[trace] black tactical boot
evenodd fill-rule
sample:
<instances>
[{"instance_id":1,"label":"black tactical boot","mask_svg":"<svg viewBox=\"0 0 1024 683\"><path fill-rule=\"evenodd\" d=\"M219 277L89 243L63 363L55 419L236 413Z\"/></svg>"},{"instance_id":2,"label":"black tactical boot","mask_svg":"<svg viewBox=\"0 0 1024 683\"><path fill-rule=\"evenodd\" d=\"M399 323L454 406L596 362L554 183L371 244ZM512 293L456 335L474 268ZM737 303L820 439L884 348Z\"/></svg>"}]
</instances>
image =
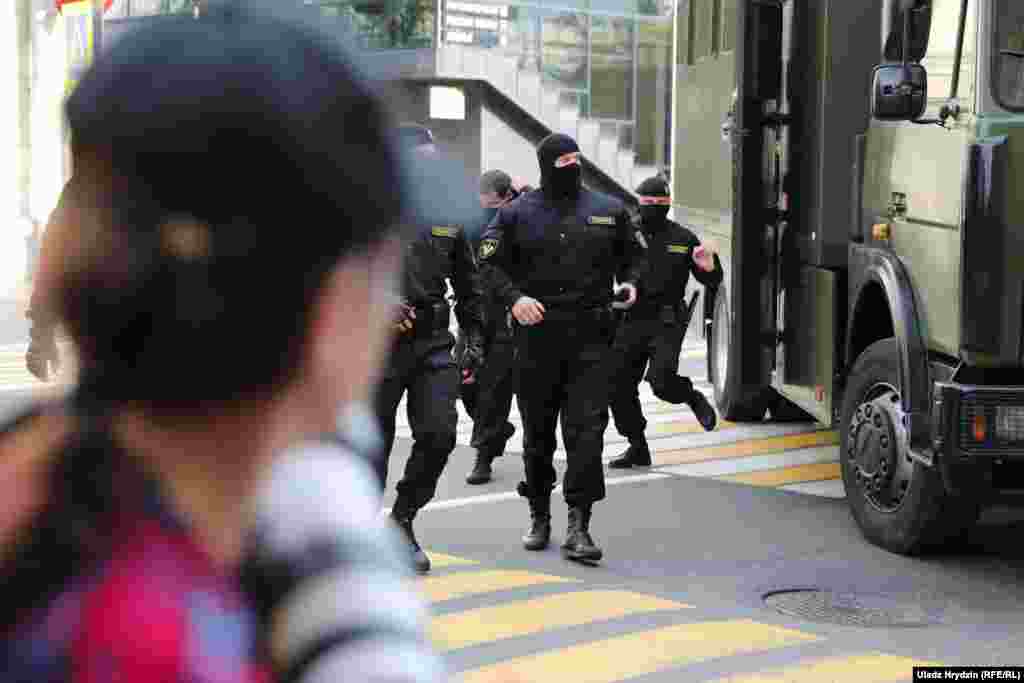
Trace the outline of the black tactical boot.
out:
<instances>
[{"instance_id":1,"label":"black tactical boot","mask_svg":"<svg viewBox=\"0 0 1024 683\"><path fill-rule=\"evenodd\" d=\"M546 549L550 542L551 534L550 503L550 496L529 499L532 521L530 530L522 539L525 550L538 551Z\"/></svg>"},{"instance_id":2,"label":"black tactical boot","mask_svg":"<svg viewBox=\"0 0 1024 683\"><path fill-rule=\"evenodd\" d=\"M690 398L688 402L695 415L705 431L713 431L717 423L717 417L714 409L704 395L697 390L693 390Z\"/></svg>"},{"instance_id":3,"label":"black tactical boot","mask_svg":"<svg viewBox=\"0 0 1024 683\"><path fill-rule=\"evenodd\" d=\"M566 539L562 546L562 554L566 559L585 562L598 562L603 556L602 550L596 546L589 533L589 525L591 514L591 506L575 506L569 509L569 518Z\"/></svg>"},{"instance_id":4,"label":"black tactical boot","mask_svg":"<svg viewBox=\"0 0 1024 683\"><path fill-rule=\"evenodd\" d=\"M491 480L493 455L485 451L478 451L473 469L466 479L466 483L472 485L478 485L487 483Z\"/></svg>"},{"instance_id":5,"label":"black tactical boot","mask_svg":"<svg viewBox=\"0 0 1024 683\"><path fill-rule=\"evenodd\" d=\"M431 564L429 558L420 546L415 536L412 522L415 514L400 510L397 506L393 509L392 518L404 535L407 543L413 568L419 574L424 574L430 571Z\"/></svg>"},{"instance_id":6,"label":"black tactical boot","mask_svg":"<svg viewBox=\"0 0 1024 683\"><path fill-rule=\"evenodd\" d=\"M636 440L630 439L630 446L617 458L609 462L609 467L615 469L627 469L633 467L649 467L652 463L648 444L644 438Z\"/></svg>"}]
</instances>

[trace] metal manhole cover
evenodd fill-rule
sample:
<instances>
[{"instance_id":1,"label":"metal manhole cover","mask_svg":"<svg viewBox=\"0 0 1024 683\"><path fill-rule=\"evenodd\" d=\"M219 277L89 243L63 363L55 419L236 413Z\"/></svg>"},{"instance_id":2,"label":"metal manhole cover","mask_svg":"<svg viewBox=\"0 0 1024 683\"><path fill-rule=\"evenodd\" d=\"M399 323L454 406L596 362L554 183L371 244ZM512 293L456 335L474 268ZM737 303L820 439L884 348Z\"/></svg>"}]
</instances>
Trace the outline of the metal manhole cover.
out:
<instances>
[{"instance_id":1,"label":"metal manhole cover","mask_svg":"<svg viewBox=\"0 0 1024 683\"><path fill-rule=\"evenodd\" d=\"M889 627L920 627L933 625L937 622L922 607L898 603L884 597L815 589L800 589L771 592L764 596L765 604L782 614L811 621L870 628Z\"/></svg>"}]
</instances>

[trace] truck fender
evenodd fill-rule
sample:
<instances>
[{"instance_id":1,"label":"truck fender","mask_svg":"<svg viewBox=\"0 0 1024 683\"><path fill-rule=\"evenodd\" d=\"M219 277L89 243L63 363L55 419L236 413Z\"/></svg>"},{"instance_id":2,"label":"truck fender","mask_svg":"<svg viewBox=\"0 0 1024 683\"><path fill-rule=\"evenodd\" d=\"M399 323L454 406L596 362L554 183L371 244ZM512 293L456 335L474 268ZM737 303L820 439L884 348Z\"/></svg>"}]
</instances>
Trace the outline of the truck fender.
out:
<instances>
[{"instance_id":1,"label":"truck fender","mask_svg":"<svg viewBox=\"0 0 1024 683\"><path fill-rule=\"evenodd\" d=\"M930 451L931 439L931 382L926 331L917 294L906 269L894 252L882 247L852 244L850 248L850 297L849 324L846 333L846 368L848 373L856 360L855 354L861 351L853 347L854 331L858 323L863 321L861 307L869 287L880 286L887 302L900 354L900 388L902 407L908 419L907 426L911 450L918 453Z\"/></svg>"}]
</instances>

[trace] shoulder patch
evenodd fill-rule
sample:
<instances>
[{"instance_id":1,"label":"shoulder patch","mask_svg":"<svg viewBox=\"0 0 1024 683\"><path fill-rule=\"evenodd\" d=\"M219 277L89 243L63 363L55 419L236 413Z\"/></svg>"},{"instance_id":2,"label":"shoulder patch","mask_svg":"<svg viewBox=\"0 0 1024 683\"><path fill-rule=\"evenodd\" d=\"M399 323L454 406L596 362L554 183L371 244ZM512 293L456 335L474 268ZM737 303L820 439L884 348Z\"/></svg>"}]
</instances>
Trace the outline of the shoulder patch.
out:
<instances>
[{"instance_id":1,"label":"shoulder patch","mask_svg":"<svg viewBox=\"0 0 1024 683\"><path fill-rule=\"evenodd\" d=\"M588 223L592 225L615 225L615 218L611 216L590 216L588 219Z\"/></svg>"},{"instance_id":2,"label":"shoulder patch","mask_svg":"<svg viewBox=\"0 0 1024 683\"><path fill-rule=\"evenodd\" d=\"M436 237L446 237L453 238L457 236L459 231L459 226L433 226L431 229L431 234Z\"/></svg>"},{"instance_id":3,"label":"shoulder patch","mask_svg":"<svg viewBox=\"0 0 1024 683\"><path fill-rule=\"evenodd\" d=\"M485 260L494 254L498 247L498 240L488 238L483 240L480 245L479 254L481 260Z\"/></svg>"},{"instance_id":4,"label":"shoulder patch","mask_svg":"<svg viewBox=\"0 0 1024 683\"><path fill-rule=\"evenodd\" d=\"M667 244L667 251L670 253L685 254L689 253L689 248L687 245L675 244Z\"/></svg>"}]
</instances>

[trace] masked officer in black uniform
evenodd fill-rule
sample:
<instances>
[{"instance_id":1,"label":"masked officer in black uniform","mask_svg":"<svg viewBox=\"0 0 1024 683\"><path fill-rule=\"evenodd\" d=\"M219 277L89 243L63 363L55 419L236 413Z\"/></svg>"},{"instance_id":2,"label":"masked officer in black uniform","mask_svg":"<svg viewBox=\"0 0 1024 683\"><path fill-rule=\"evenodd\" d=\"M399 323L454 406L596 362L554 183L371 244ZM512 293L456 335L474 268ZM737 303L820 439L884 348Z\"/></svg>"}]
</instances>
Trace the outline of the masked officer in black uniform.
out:
<instances>
[{"instance_id":1,"label":"masked officer in black uniform","mask_svg":"<svg viewBox=\"0 0 1024 683\"><path fill-rule=\"evenodd\" d=\"M626 313L615 342L615 387L610 406L617 431L629 439L630 447L608 465L613 468L651 465L651 456L644 432L647 424L643 415L637 389L648 365L647 380L657 398L674 404L689 404L704 429L713 430L716 424L716 413L706 398L694 388L690 379L677 374L680 352L685 332L683 325L686 285L692 272L697 281L706 286L715 287L721 282L723 273L717 256L703 246L693 232L666 218L671 202L667 183L661 177L646 179L638 188L641 219L639 240L647 247L649 267L639 285L642 299Z\"/></svg>"},{"instance_id":2,"label":"masked officer in black uniform","mask_svg":"<svg viewBox=\"0 0 1024 683\"><path fill-rule=\"evenodd\" d=\"M472 247L464 230L468 223L456 224L450 220L453 215L472 220L478 210L458 211L451 208L456 196L472 193L471 185L451 182L464 174L440 158L426 129L419 135L407 125L400 132L400 139L415 152L413 185L427 200L433 214L413 217L413 234L407 239L402 290L404 301L397 314L398 333L374 401L384 443L383 457L378 460L378 474L383 485L386 481L388 460L393 445L397 409L403 394L408 392L408 415L414 441L391 514L408 539L416 572L428 572L431 564L415 538L412 522L417 512L434 497L437 483L456 444L457 406L460 378L471 378L484 361L482 292ZM455 340L450 331L450 306L446 298L446 279L452 282L457 302L455 311L460 328L467 334L466 349L457 365L452 353Z\"/></svg>"},{"instance_id":3,"label":"masked officer in black uniform","mask_svg":"<svg viewBox=\"0 0 1024 683\"><path fill-rule=\"evenodd\" d=\"M473 486L491 481L493 460L504 453L507 442L515 433L515 426L508 420L519 374L514 371L514 339L509 308L487 291L485 343L487 363L479 374L477 382L463 384L463 401L474 422L471 444L477 451L475 465L465 481ZM496 215L499 208L517 198L521 191L528 192L532 189L526 186L521 189L514 187L512 178L501 170L492 170L483 174L480 181L480 202L485 215L484 229L488 226ZM479 238L473 246L479 248Z\"/></svg>"},{"instance_id":4,"label":"masked officer in black uniform","mask_svg":"<svg viewBox=\"0 0 1024 683\"><path fill-rule=\"evenodd\" d=\"M524 458L526 479L517 490L529 501L533 523L523 541L527 550L542 550L550 541L550 497L557 478L552 458L556 449L556 423L561 416L563 440L569 457L562 489L569 508L569 528L561 550L568 559L597 562L603 555L589 534L592 505L606 497L602 457L604 431L608 422L610 353L615 320L611 308L613 277L618 277L618 289L627 291L626 307L636 301L636 282L642 273L643 255L633 237L628 215L620 201L582 188L579 148L572 138L556 133L542 140L537 152L541 171L541 187L502 207L482 239L479 254L484 281L511 310L517 323L516 344L520 376L518 394L524 421Z\"/></svg>"}]
</instances>

